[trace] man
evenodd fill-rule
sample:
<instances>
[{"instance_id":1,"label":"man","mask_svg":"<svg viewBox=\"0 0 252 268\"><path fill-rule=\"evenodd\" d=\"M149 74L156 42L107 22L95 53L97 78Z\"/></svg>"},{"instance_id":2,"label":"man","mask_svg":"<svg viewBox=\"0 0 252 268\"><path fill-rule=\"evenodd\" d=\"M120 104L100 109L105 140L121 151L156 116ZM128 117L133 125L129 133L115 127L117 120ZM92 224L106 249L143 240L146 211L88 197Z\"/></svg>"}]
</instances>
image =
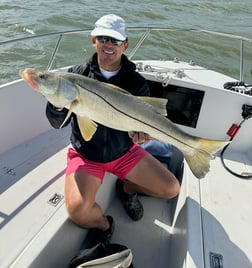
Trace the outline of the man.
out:
<instances>
[{"instance_id":1,"label":"man","mask_svg":"<svg viewBox=\"0 0 252 268\"><path fill-rule=\"evenodd\" d=\"M112 129L99 124L96 132L91 140L87 142L82 137L74 113L65 125L71 122L72 130L71 140L73 148L69 148L65 186L65 193L66 205L70 218L77 224L85 228L95 228L101 230L101 240L108 242L112 234L114 225L112 216L105 217L100 207L95 201L96 193L101 185L105 172L111 172L119 177L116 186L118 194L127 212L132 219L139 220L143 214L143 208L135 193L143 193L149 195L168 199L174 197L178 194L180 187L178 182L174 175L157 160L137 144L147 142L151 139L147 133L138 133L133 130L128 133ZM117 85L135 95L149 95L149 90L145 79L137 72L135 66L123 53L128 47L128 37L125 21L120 17L113 14L102 16L95 24L95 28L91 33L91 39L96 52L86 65L80 65L72 67L67 71L87 76L105 82ZM68 112L66 108L54 107L48 102L46 111L47 117L53 127L58 128L64 120Z\"/></svg>"}]
</instances>

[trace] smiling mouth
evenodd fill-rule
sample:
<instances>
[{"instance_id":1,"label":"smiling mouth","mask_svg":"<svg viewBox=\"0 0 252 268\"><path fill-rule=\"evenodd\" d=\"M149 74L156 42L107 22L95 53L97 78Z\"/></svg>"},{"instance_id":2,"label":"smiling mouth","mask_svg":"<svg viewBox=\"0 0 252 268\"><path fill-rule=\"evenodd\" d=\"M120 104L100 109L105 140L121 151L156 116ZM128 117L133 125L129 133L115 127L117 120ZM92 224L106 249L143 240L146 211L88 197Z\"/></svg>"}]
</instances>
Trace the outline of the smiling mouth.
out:
<instances>
[{"instance_id":1,"label":"smiling mouth","mask_svg":"<svg viewBox=\"0 0 252 268\"><path fill-rule=\"evenodd\" d=\"M106 54L113 55L114 53L114 51L111 51L103 49L103 52Z\"/></svg>"}]
</instances>

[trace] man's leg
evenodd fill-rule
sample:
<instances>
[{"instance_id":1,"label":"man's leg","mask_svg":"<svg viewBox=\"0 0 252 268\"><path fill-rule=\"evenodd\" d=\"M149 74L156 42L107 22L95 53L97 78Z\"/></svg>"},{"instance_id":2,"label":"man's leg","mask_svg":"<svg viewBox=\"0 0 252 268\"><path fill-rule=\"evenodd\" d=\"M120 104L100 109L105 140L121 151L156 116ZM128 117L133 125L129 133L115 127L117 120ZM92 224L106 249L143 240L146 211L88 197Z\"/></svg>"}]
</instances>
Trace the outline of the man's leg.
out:
<instances>
[{"instance_id":1,"label":"man's leg","mask_svg":"<svg viewBox=\"0 0 252 268\"><path fill-rule=\"evenodd\" d=\"M124 185L124 189L126 193L143 193L151 196L164 198L169 199L174 197L178 195L180 188L179 182L173 174L156 159L152 155L147 155L142 158L134 168L126 175L125 179L127 180Z\"/></svg>"},{"instance_id":2,"label":"man's leg","mask_svg":"<svg viewBox=\"0 0 252 268\"><path fill-rule=\"evenodd\" d=\"M80 226L84 228L97 228L104 231L108 229L110 225L107 219L104 215L99 205L95 201L95 197L98 190L101 184L101 180L94 176L87 173L81 172L77 172L71 174L66 177L65 186L65 194L66 206L70 217L73 222Z\"/></svg>"},{"instance_id":3,"label":"man's leg","mask_svg":"<svg viewBox=\"0 0 252 268\"><path fill-rule=\"evenodd\" d=\"M119 177L126 178L122 181L118 179L116 185L116 190L119 197L127 213L132 219L137 221L141 219L143 215L143 206L138 198L137 193L142 193L150 196L163 198L168 199L175 197L178 193L180 189L179 183L175 176L161 163L151 155L145 153L136 147L129 154L128 159L126 156L125 160L129 163L132 161L136 163L130 171Z\"/></svg>"}]
</instances>

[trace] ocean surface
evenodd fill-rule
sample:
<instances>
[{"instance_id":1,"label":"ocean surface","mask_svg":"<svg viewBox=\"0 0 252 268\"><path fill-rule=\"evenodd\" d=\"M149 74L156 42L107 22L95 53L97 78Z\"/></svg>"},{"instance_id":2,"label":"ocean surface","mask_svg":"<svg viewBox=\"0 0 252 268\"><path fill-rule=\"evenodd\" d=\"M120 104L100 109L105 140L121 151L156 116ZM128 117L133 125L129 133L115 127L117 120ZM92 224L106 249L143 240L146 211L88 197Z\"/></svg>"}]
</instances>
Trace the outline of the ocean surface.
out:
<instances>
[{"instance_id":1,"label":"ocean surface","mask_svg":"<svg viewBox=\"0 0 252 268\"><path fill-rule=\"evenodd\" d=\"M197 28L227 33L241 36L252 39L252 4L251 0L240 1L236 0L220 0L216 1L210 0L158 0L152 1L148 0L142 1L125 0L118 1L112 0L108 1L102 0L96 1L92 0L40 0L34 1L22 0L0 0L0 85L18 78L18 70L25 67L46 68L52 51L57 40L55 36L46 38L5 44L1 45L1 42L11 39L61 31L66 31L84 29L92 29L95 22L102 15L112 13L122 16L130 27L137 26L148 26L171 27L186 29ZM196 63L221 72L239 79L239 54L240 44L238 40L231 40L216 36L203 38L198 35L181 32L176 33L169 33L153 38L153 42L148 44L139 56L143 58L160 59L160 58L171 59L177 57L183 60L192 60ZM53 67L67 66L84 62L94 51L89 38L83 39L83 34L68 35L61 46ZM245 82L252 83L252 42L245 44L245 67L244 78ZM135 42L136 37L133 32L129 37L130 45ZM164 39L166 46L159 47L158 37Z\"/></svg>"}]
</instances>

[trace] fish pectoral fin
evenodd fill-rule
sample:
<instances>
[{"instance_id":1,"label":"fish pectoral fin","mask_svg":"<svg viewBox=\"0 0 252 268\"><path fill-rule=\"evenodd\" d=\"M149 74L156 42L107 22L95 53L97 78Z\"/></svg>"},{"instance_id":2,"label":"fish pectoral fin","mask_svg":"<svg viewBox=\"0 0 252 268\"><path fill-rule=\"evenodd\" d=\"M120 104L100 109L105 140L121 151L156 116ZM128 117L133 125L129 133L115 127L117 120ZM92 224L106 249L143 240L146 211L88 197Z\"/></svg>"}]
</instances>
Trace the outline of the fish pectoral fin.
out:
<instances>
[{"instance_id":1,"label":"fish pectoral fin","mask_svg":"<svg viewBox=\"0 0 252 268\"><path fill-rule=\"evenodd\" d=\"M145 96L138 96L138 98L144 101L153 106L157 113L158 113L164 116L167 116L167 108L166 108L168 101L169 100L164 98L160 98Z\"/></svg>"},{"instance_id":2,"label":"fish pectoral fin","mask_svg":"<svg viewBox=\"0 0 252 268\"><path fill-rule=\"evenodd\" d=\"M75 106L75 104L76 106L78 102L77 101L73 101L70 107L66 117L60 127L61 129L63 127L66 122L70 117L72 113Z\"/></svg>"},{"instance_id":3,"label":"fish pectoral fin","mask_svg":"<svg viewBox=\"0 0 252 268\"><path fill-rule=\"evenodd\" d=\"M93 136L97 129L97 124L89 118L84 116L80 117L81 116L77 116L77 119L80 130L83 137L85 141L87 141L91 140Z\"/></svg>"},{"instance_id":4,"label":"fish pectoral fin","mask_svg":"<svg viewBox=\"0 0 252 268\"><path fill-rule=\"evenodd\" d=\"M60 127L61 129L63 127L66 122L70 117L72 113L72 112L73 111L69 110L66 117Z\"/></svg>"}]
</instances>

